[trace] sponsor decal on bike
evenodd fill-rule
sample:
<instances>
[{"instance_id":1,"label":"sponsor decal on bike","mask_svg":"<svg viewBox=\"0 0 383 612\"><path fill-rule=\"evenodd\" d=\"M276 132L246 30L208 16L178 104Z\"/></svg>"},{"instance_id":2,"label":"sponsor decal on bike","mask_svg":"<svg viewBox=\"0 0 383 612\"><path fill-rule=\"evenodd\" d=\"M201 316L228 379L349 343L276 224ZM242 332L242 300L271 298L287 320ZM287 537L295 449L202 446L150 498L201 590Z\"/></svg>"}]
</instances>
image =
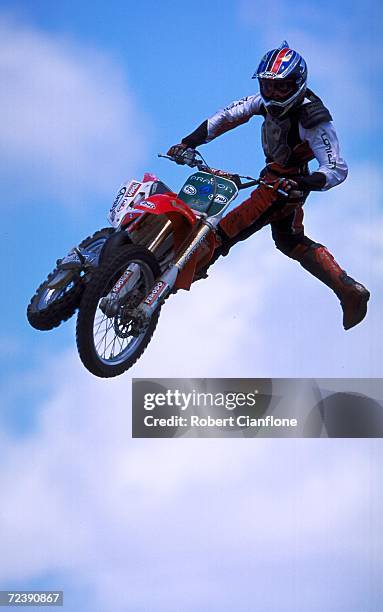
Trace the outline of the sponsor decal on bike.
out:
<instances>
[{"instance_id":1,"label":"sponsor decal on bike","mask_svg":"<svg viewBox=\"0 0 383 612\"><path fill-rule=\"evenodd\" d=\"M129 199L126 195L116 208L114 212L115 212L116 215L121 212L122 209L126 206L127 202Z\"/></svg>"},{"instance_id":2,"label":"sponsor decal on bike","mask_svg":"<svg viewBox=\"0 0 383 612\"><path fill-rule=\"evenodd\" d=\"M160 295L164 292L168 285L163 281L158 281L154 287L148 295L145 300L144 303L150 306L157 300Z\"/></svg>"},{"instance_id":3,"label":"sponsor decal on bike","mask_svg":"<svg viewBox=\"0 0 383 612\"><path fill-rule=\"evenodd\" d=\"M144 200L137 203L137 206L151 209L155 209L156 207L156 205L152 203L145 200Z\"/></svg>"},{"instance_id":4,"label":"sponsor decal on bike","mask_svg":"<svg viewBox=\"0 0 383 612\"><path fill-rule=\"evenodd\" d=\"M119 191L116 197L110 210L110 218L113 223L117 215L127 204L129 199L133 197L137 192L142 184L137 181L131 181L130 185L124 185Z\"/></svg>"},{"instance_id":5,"label":"sponsor decal on bike","mask_svg":"<svg viewBox=\"0 0 383 612\"><path fill-rule=\"evenodd\" d=\"M203 244L204 243L206 243L206 237L202 236L189 251L184 256L184 263L186 264L196 252Z\"/></svg>"},{"instance_id":6,"label":"sponsor decal on bike","mask_svg":"<svg viewBox=\"0 0 383 612\"><path fill-rule=\"evenodd\" d=\"M196 181L204 183L213 183L214 181L215 180L211 178L207 178L200 176L196 175L198 176L193 176L190 178L194 180L192 181Z\"/></svg>"},{"instance_id":7,"label":"sponsor decal on bike","mask_svg":"<svg viewBox=\"0 0 383 612\"><path fill-rule=\"evenodd\" d=\"M126 197L132 197L136 194L142 183L137 181L131 181L131 182L127 188L126 195Z\"/></svg>"},{"instance_id":8,"label":"sponsor decal on bike","mask_svg":"<svg viewBox=\"0 0 383 612\"><path fill-rule=\"evenodd\" d=\"M200 187L199 186L198 192L203 195L211 194L213 190L213 186L210 184L206 185L204 185Z\"/></svg>"},{"instance_id":9,"label":"sponsor decal on bike","mask_svg":"<svg viewBox=\"0 0 383 612\"><path fill-rule=\"evenodd\" d=\"M128 269L124 273L120 278L113 288L112 291L113 294L118 294L126 283L127 283L129 279L132 275L133 273L134 272Z\"/></svg>"},{"instance_id":10,"label":"sponsor decal on bike","mask_svg":"<svg viewBox=\"0 0 383 612\"><path fill-rule=\"evenodd\" d=\"M194 195L197 193L197 189L193 186L189 184L188 184L184 186L183 191L185 193L189 195Z\"/></svg>"},{"instance_id":11,"label":"sponsor decal on bike","mask_svg":"<svg viewBox=\"0 0 383 612\"><path fill-rule=\"evenodd\" d=\"M196 181L200 183L204 183L206 187L210 185L210 187L213 187L214 183L214 179L212 178L207 178L200 176L193 176L195 177L191 177L193 181ZM233 193L234 191L233 187L229 184L220 182L218 183L217 184L217 188ZM202 187L198 187L199 192L200 191Z\"/></svg>"},{"instance_id":12,"label":"sponsor decal on bike","mask_svg":"<svg viewBox=\"0 0 383 612\"><path fill-rule=\"evenodd\" d=\"M118 193L112 205L111 209L111 213L115 210L123 198L126 192L127 187L125 186L123 186Z\"/></svg>"},{"instance_id":13,"label":"sponsor decal on bike","mask_svg":"<svg viewBox=\"0 0 383 612\"><path fill-rule=\"evenodd\" d=\"M214 199L214 202L218 203L222 203L222 204L227 202L228 200L226 197L220 194L217 194ZM209 200L212 200L213 196L213 194L209 195Z\"/></svg>"}]
</instances>

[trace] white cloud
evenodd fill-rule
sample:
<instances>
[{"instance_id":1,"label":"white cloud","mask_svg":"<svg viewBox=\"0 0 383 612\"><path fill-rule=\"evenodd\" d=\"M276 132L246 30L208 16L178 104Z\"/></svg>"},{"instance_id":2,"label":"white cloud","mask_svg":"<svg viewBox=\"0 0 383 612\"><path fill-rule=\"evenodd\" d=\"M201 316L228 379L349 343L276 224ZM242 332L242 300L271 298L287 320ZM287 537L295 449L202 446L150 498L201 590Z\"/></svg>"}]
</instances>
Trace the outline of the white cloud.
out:
<instances>
[{"instance_id":1,"label":"white cloud","mask_svg":"<svg viewBox=\"0 0 383 612\"><path fill-rule=\"evenodd\" d=\"M262 330L257 329L251 333L254 322L260 318L266 289L273 280L267 276L271 264L268 253L261 253L266 236L262 236L258 244L241 245L235 249L236 255L223 258L211 268L208 279L199 281L193 285L190 292L180 291L168 301L162 311L154 339L134 371L134 376L140 376L143 369L149 376L159 370L169 373L175 366L174 376L195 377L204 377L208 371L210 376L222 377L231 375L235 371L245 373L249 369L243 358L243 350L249 340L250 332L254 356L252 360L253 368L260 358ZM255 267L254 256L257 262Z\"/></svg>"},{"instance_id":2,"label":"white cloud","mask_svg":"<svg viewBox=\"0 0 383 612\"><path fill-rule=\"evenodd\" d=\"M304 56L308 64L309 76L309 84L324 101L332 113L336 125L344 140L349 134L355 141L355 135L365 136L367 129L369 137L375 133L376 127L374 116L375 96L373 89L374 84L369 72L365 70L364 58L373 57L380 52L380 39L375 34L372 28L374 8L373 3L369 2L362 6L354 6L352 18L345 19L343 6L307 3L301 0L292 4L281 0L277 0L271 4L262 0L240 0L238 4L238 14L241 22L250 32L253 37L256 29L257 53L261 47L261 54L280 45L284 39Z\"/></svg>"},{"instance_id":3,"label":"white cloud","mask_svg":"<svg viewBox=\"0 0 383 612\"><path fill-rule=\"evenodd\" d=\"M0 72L2 80L0 99L0 113L2 117L2 127L0 137L0 155L3 172L7 179L6 184L15 185L19 195L38 189L38 194L53 196L57 200L68 202L87 196L108 194L127 176L142 158L147 135L142 114L138 109L121 67L106 54L63 37L57 37L7 18L0 18Z\"/></svg>"},{"instance_id":4,"label":"white cloud","mask_svg":"<svg viewBox=\"0 0 383 612\"><path fill-rule=\"evenodd\" d=\"M294 598L288 586L292 578L306 583L300 594L305 609L326 609L326 590L318 586L318 576L331 586L333 601L343 601L347 590L338 574L355 571L351 559L358 564L357 582L350 591L366 588L369 583L368 546L379 532L380 500L376 497L380 449L372 441L300 440L130 440L129 376L110 381L98 380L86 374L72 354L55 356L55 361L44 365L39 375L55 382L55 388L44 402L34 435L17 440L2 436L2 491L6 491L0 508L2 531L1 582L24 581L49 573L67 577L68 583L79 589L91 586L89 609L156 609L161 610L232 609L237 598L245 611L254 595L254 574L258 599L272 610L279 610L282 599L286 610L294 609ZM158 376L177 367L176 356L158 370ZM327 558L332 557L337 580L329 579ZM269 588L272 573L279 582L278 592ZM382 550L376 549L376 562L380 567ZM289 566L293 557L295 570Z\"/></svg>"}]
</instances>

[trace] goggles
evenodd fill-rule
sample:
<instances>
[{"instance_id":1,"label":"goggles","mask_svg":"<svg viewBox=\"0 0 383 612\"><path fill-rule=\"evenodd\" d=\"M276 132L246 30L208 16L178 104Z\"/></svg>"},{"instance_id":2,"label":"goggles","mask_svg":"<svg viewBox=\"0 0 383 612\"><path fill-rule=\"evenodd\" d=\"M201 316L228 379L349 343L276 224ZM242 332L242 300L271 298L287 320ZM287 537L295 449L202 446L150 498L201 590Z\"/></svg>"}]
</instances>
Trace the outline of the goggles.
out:
<instances>
[{"instance_id":1,"label":"goggles","mask_svg":"<svg viewBox=\"0 0 383 612\"><path fill-rule=\"evenodd\" d=\"M260 87L260 91L263 98L268 101L280 101L282 102L288 100L291 96L297 92L298 88L296 81L291 79L266 79L260 78L259 81Z\"/></svg>"}]
</instances>

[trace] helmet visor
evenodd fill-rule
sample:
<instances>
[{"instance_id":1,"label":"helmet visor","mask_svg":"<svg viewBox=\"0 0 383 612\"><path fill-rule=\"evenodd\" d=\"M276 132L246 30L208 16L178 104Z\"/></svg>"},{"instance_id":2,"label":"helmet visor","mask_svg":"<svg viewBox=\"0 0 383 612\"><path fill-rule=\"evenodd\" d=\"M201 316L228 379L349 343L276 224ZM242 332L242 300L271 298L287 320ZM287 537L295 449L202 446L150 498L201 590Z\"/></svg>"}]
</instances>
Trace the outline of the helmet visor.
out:
<instances>
[{"instance_id":1,"label":"helmet visor","mask_svg":"<svg viewBox=\"0 0 383 612\"><path fill-rule=\"evenodd\" d=\"M263 98L267 101L275 101L282 102L289 99L293 94L297 92L298 88L296 81L291 79L271 79L259 78L260 87L260 91Z\"/></svg>"}]
</instances>

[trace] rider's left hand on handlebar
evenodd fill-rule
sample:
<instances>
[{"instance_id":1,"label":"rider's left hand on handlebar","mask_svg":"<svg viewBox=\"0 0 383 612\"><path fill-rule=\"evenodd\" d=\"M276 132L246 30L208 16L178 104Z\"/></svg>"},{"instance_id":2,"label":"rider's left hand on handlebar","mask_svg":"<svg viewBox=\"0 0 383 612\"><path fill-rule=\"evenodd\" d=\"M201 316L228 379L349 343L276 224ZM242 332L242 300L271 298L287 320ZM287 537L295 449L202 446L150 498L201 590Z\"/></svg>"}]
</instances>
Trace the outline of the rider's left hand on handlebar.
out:
<instances>
[{"instance_id":1,"label":"rider's left hand on handlebar","mask_svg":"<svg viewBox=\"0 0 383 612\"><path fill-rule=\"evenodd\" d=\"M177 157L181 155L188 148L186 144L182 143L178 143L170 147L167 153L168 156L173 157Z\"/></svg>"},{"instance_id":2,"label":"rider's left hand on handlebar","mask_svg":"<svg viewBox=\"0 0 383 612\"><path fill-rule=\"evenodd\" d=\"M196 166L195 160L196 152L194 148L187 145L183 143L179 143L181 144L174 145L170 148L168 154L177 164L184 165L188 165L192 167Z\"/></svg>"}]
</instances>

